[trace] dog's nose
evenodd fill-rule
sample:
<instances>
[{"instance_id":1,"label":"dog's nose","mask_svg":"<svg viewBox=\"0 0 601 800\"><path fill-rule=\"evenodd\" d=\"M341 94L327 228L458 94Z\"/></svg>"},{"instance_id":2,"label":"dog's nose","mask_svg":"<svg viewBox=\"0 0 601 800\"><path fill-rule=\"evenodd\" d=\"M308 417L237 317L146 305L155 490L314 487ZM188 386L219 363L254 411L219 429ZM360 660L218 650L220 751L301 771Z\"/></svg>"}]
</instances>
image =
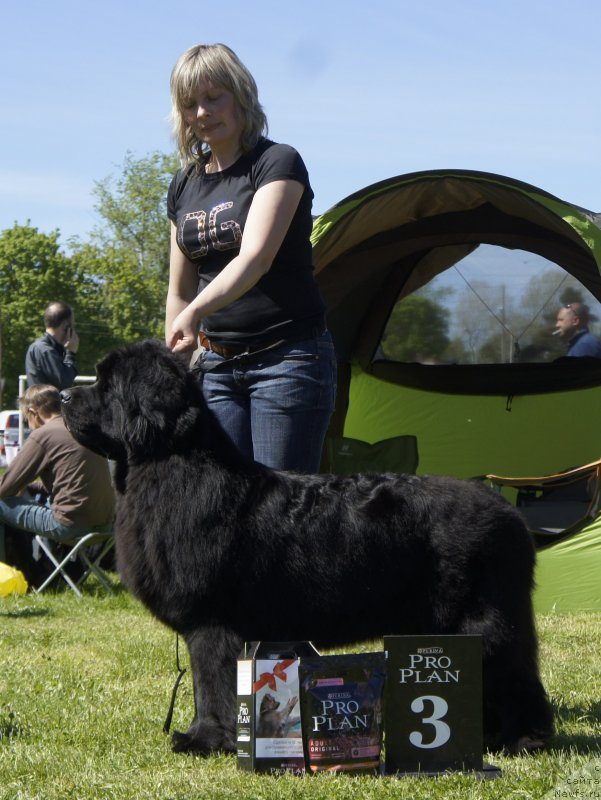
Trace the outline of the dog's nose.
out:
<instances>
[{"instance_id":1,"label":"dog's nose","mask_svg":"<svg viewBox=\"0 0 601 800\"><path fill-rule=\"evenodd\" d=\"M61 403L66 404L70 402L71 398L71 394L70 390L67 389L60 392L60 397Z\"/></svg>"}]
</instances>

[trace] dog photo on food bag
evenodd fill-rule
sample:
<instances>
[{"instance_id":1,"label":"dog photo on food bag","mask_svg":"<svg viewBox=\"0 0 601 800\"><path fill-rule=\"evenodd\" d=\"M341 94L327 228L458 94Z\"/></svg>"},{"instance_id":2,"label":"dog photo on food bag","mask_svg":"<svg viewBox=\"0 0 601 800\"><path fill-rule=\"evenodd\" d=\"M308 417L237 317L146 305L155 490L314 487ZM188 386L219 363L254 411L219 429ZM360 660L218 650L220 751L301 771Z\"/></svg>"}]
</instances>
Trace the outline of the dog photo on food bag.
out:
<instances>
[{"instance_id":1,"label":"dog photo on food bag","mask_svg":"<svg viewBox=\"0 0 601 800\"><path fill-rule=\"evenodd\" d=\"M261 700L259 712L259 719L257 727L257 734L259 737L274 738L284 738L288 736L293 725L293 721L291 715L298 702L298 697L295 696L284 702L278 700L272 693L266 693Z\"/></svg>"},{"instance_id":2,"label":"dog photo on food bag","mask_svg":"<svg viewBox=\"0 0 601 800\"><path fill-rule=\"evenodd\" d=\"M98 364L96 383L61 392L63 413L68 428L83 445L116 461L115 479L118 496L116 523L117 566L125 584L159 619L182 635L189 650L193 676L196 713L187 731L173 733L173 749L208 754L217 751L235 752L236 692L236 659L245 641L312 641L318 647L336 647L389 634L478 634L482 635L485 729L491 747L517 752L541 748L552 733L552 712L537 670L537 643L531 599L535 550L519 513L495 492L479 483L443 477L394 474L306 475L277 471L243 459L228 440L205 403L196 376L161 343L147 340L112 352Z\"/></svg>"}]
</instances>

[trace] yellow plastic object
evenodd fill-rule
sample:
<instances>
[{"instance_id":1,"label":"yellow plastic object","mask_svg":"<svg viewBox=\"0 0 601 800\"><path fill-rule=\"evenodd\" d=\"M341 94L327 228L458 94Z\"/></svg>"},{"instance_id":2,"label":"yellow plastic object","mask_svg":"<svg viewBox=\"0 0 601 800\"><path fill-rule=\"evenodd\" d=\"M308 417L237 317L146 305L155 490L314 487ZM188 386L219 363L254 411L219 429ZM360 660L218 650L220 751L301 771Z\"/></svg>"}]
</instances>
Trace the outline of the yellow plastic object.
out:
<instances>
[{"instance_id":1,"label":"yellow plastic object","mask_svg":"<svg viewBox=\"0 0 601 800\"><path fill-rule=\"evenodd\" d=\"M14 593L21 594L26 594L28 587L27 582L22 572L4 563L0 562L0 597L5 597Z\"/></svg>"}]
</instances>

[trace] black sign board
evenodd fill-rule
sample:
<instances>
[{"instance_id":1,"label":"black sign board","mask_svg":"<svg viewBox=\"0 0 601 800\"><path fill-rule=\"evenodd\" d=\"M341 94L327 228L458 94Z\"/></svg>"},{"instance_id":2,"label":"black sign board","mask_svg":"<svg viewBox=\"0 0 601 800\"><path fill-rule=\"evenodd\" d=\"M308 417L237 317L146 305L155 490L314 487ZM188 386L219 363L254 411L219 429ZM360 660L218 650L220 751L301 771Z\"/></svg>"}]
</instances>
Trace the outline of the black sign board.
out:
<instances>
[{"instance_id":1,"label":"black sign board","mask_svg":"<svg viewBox=\"0 0 601 800\"><path fill-rule=\"evenodd\" d=\"M480 636L385 636L384 647L387 653L387 670L385 692L385 773L440 773L448 770L479 771L483 770L482 705L482 652Z\"/></svg>"}]
</instances>

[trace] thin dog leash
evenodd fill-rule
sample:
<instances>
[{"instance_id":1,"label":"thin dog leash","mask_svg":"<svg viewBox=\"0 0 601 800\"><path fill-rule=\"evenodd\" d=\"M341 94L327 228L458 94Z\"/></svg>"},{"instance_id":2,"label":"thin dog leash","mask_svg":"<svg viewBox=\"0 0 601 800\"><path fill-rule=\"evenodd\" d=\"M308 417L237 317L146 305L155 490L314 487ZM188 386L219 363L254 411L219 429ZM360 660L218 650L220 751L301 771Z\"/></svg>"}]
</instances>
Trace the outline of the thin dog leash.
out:
<instances>
[{"instance_id":1,"label":"thin dog leash","mask_svg":"<svg viewBox=\"0 0 601 800\"><path fill-rule=\"evenodd\" d=\"M182 679L187 669L181 667L179 655L179 634L176 634L176 665L179 672L173 688L168 713L163 726L163 733L169 733L173 715L177 692Z\"/></svg>"}]
</instances>

